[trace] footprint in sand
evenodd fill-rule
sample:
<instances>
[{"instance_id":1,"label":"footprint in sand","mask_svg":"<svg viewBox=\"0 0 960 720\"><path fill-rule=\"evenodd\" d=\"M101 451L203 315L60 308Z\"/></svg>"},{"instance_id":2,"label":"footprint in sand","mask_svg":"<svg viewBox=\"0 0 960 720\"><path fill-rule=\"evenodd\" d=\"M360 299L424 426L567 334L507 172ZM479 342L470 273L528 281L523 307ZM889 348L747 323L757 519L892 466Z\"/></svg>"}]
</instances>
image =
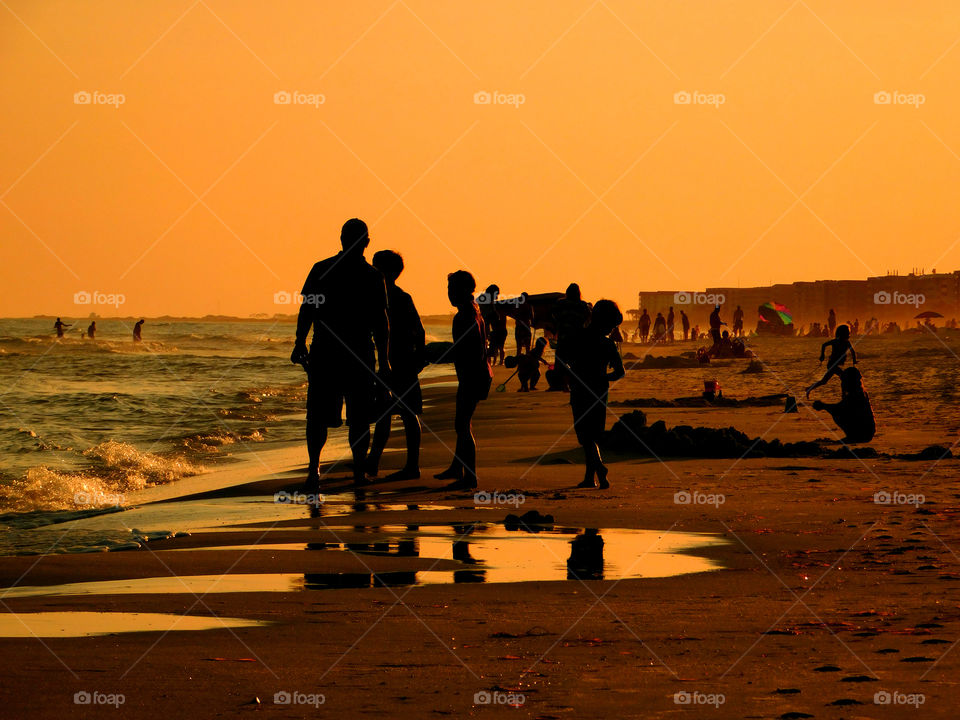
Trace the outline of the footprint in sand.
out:
<instances>
[{"instance_id":1,"label":"footprint in sand","mask_svg":"<svg viewBox=\"0 0 960 720\"><path fill-rule=\"evenodd\" d=\"M807 713L791 711L780 715L780 720L800 720L806 718L811 718L815 716Z\"/></svg>"},{"instance_id":2,"label":"footprint in sand","mask_svg":"<svg viewBox=\"0 0 960 720\"><path fill-rule=\"evenodd\" d=\"M779 688L774 691L774 694L799 694L801 691L795 688Z\"/></svg>"},{"instance_id":3,"label":"footprint in sand","mask_svg":"<svg viewBox=\"0 0 960 720\"><path fill-rule=\"evenodd\" d=\"M922 656L911 656L913 657L902 658L901 662L919 663L928 662L935 662L936 659Z\"/></svg>"},{"instance_id":4,"label":"footprint in sand","mask_svg":"<svg viewBox=\"0 0 960 720\"><path fill-rule=\"evenodd\" d=\"M856 683L869 682L877 682L879 679L863 675L856 675L842 678L840 682L852 682Z\"/></svg>"},{"instance_id":5,"label":"footprint in sand","mask_svg":"<svg viewBox=\"0 0 960 720\"><path fill-rule=\"evenodd\" d=\"M884 648L874 651L878 654L884 654L899 653L900 651L894 648Z\"/></svg>"},{"instance_id":6,"label":"footprint in sand","mask_svg":"<svg viewBox=\"0 0 960 720\"><path fill-rule=\"evenodd\" d=\"M932 645L949 644L950 641L939 639L934 638L932 639L928 639L921 642L921 645Z\"/></svg>"},{"instance_id":7,"label":"footprint in sand","mask_svg":"<svg viewBox=\"0 0 960 720\"><path fill-rule=\"evenodd\" d=\"M814 672L838 672L842 669L837 666L833 665L825 665L815 668L814 667Z\"/></svg>"},{"instance_id":8,"label":"footprint in sand","mask_svg":"<svg viewBox=\"0 0 960 720\"><path fill-rule=\"evenodd\" d=\"M859 701L854 699L848 698L842 698L828 703L828 706L841 706L860 705L864 704Z\"/></svg>"}]
</instances>

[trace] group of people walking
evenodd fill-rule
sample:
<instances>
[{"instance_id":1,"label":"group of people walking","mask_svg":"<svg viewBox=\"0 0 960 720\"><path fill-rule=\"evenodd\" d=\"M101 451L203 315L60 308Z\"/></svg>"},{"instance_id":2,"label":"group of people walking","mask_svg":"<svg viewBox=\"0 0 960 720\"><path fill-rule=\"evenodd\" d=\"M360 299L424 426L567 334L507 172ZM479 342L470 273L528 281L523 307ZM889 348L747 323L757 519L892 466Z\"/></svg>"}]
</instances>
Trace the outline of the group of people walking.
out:
<instances>
[{"instance_id":1,"label":"group of people walking","mask_svg":"<svg viewBox=\"0 0 960 720\"><path fill-rule=\"evenodd\" d=\"M291 362L302 365L308 373L306 433L309 459L307 491L317 491L320 481L320 457L330 428L342 426L344 404L352 457L354 485L364 485L378 475L381 456L389 437L392 416L401 417L407 445L406 464L386 479L420 478L422 395L418 377L425 364L425 331L412 298L396 284L403 269L402 256L391 250L378 251L369 264L363 256L370 240L367 224L354 217L341 227L341 252L315 264L304 283ZM615 302L603 299L591 306L581 299L579 287L572 283L554 309L556 359L554 367L569 390L576 434L585 452L587 463L583 487L609 487L606 470L597 445L604 430L608 384L625 374L613 334L624 318ZM452 356L457 379L454 425L456 445L450 466L434 476L449 481L448 489L477 488L477 448L472 429L472 418L480 402L489 396L495 363L503 360L507 316L497 311L498 288L492 284L483 295L485 314L475 299L476 281L471 273L461 269L447 275L447 296L456 311L452 323ZM531 348L534 320L533 309L525 293L517 303L516 325L517 359L538 370L546 343L542 338Z\"/></svg>"}]
</instances>

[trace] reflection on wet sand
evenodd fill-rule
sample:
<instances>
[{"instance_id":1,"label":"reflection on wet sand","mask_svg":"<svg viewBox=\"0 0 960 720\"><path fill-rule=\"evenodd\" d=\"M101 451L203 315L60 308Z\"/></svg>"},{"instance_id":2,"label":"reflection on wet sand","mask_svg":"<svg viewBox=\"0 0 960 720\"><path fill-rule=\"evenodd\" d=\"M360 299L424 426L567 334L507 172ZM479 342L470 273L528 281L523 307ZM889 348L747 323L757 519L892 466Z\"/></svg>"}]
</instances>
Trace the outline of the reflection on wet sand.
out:
<instances>
[{"instance_id":1,"label":"reflection on wet sand","mask_svg":"<svg viewBox=\"0 0 960 720\"><path fill-rule=\"evenodd\" d=\"M289 544L290 549L305 549L319 553L333 551L350 552L362 560L363 555L396 559L397 570L360 572L312 573L274 573L174 576L77 583L52 586L16 587L0 590L0 598L76 595L267 592L485 582L494 583L577 580L581 581L670 576L721 569L720 563L690 552L728 543L718 535L611 528L590 528L538 527L536 532L507 529L503 526L475 523L446 526L394 525L325 528L329 531L352 535L351 539ZM461 568L413 570L403 568L404 559L436 560L456 560ZM232 546L217 546L192 550L230 550ZM371 535L368 541L353 539L358 534ZM281 545L264 545L261 549L285 547Z\"/></svg>"}]
</instances>

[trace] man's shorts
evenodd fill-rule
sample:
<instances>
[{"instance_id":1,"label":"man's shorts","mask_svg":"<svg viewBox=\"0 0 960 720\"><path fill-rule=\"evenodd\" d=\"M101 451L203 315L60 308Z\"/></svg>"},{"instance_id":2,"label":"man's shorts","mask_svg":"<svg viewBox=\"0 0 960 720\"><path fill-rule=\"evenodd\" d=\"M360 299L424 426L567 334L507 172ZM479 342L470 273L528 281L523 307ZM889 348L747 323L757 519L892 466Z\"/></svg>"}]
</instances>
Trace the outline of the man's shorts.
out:
<instances>
[{"instance_id":1,"label":"man's shorts","mask_svg":"<svg viewBox=\"0 0 960 720\"><path fill-rule=\"evenodd\" d=\"M311 351L309 362L309 380L307 398L307 421L315 421L329 428L342 426L343 403L346 403L346 419L348 425L369 425L376 418L372 417L377 378L374 371L374 360L371 352L368 358L346 357L320 357Z\"/></svg>"}]
</instances>

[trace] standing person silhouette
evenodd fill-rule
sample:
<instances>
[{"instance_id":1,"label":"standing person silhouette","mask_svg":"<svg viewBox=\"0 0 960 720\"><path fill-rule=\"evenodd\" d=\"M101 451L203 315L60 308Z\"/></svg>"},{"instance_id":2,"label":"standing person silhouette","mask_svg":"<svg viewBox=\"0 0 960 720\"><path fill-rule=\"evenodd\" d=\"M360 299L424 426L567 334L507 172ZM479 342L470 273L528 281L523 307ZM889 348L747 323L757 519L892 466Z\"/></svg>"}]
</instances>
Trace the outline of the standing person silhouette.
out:
<instances>
[{"instance_id":1,"label":"standing person silhouette","mask_svg":"<svg viewBox=\"0 0 960 720\"><path fill-rule=\"evenodd\" d=\"M828 316L827 327L829 335L834 335L837 325L837 320L835 310L830 307Z\"/></svg>"},{"instance_id":2,"label":"standing person silhouette","mask_svg":"<svg viewBox=\"0 0 960 720\"><path fill-rule=\"evenodd\" d=\"M641 342L646 343L648 339L651 324L651 320L649 315L647 309L643 309L642 313L638 321L638 329L640 333Z\"/></svg>"},{"instance_id":3,"label":"standing person silhouette","mask_svg":"<svg viewBox=\"0 0 960 720\"><path fill-rule=\"evenodd\" d=\"M448 275L448 299L457 310L452 323L454 365L458 381L456 397L455 418L456 443L454 457L449 468L434 476L438 479L454 480L447 489L471 489L477 487L476 459L477 451L475 439L472 432L472 417L480 401L487 398L493 376L493 371L488 357L485 324L473 297L476 286L475 280L469 272L461 270Z\"/></svg>"},{"instance_id":4,"label":"standing person silhouette","mask_svg":"<svg viewBox=\"0 0 960 720\"><path fill-rule=\"evenodd\" d=\"M690 326L690 322L688 317L682 309L680 312L681 318L681 322L683 334L683 340L687 341L689 337Z\"/></svg>"},{"instance_id":5,"label":"standing person silhouette","mask_svg":"<svg viewBox=\"0 0 960 720\"><path fill-rule=\"evenodd\" d=\"M661 312L658 312L653 325L653 340L655 344L660 344L665 342L666 330L666 322Z\"/></svg>"},{"instance_id":6,"label":"standing person silhouette","mask_svg":"<svg viewBox=\"0 0 960 720\"><path fill-rule=\"evenodd\" d=\"M60 317L58 317L54 325L54 328L56 332L56 336L59 338L64 338L64 329L72 326L69 324L63 323Z\"/></svg>"},{"instance_id":7,"label":"standing person silhouette","mask_svg":"<svg viewBox=\"0 0 960 720\"><path fill-rule=\"evenodd\" d=\"M577 438L584 450L586 466L584 480L577 486L608 488L607 469L603 464L598 445L605 427L609 383L624 377L625 373L621 357L610 335L623 321L622 315L616 303L610 300L600 300L595 304L589 325L578 333L572 341L571 358L571 384L570 401Z\"/></svg>"},{"instance_id":8,"label":"standing person silhouette","mask_svg":"<svg viewBox=\"0 0 960 720\"><path fill-rule=\"evenodd\" d=\"M142 327L144 323L144 319L140 319L135 325L133 331L133 342L142 342Z\"/></svg>"},{"instance_id":9,"label":"standing person silhouette","mask_svg":"<svg viewBox=\"0 0 960 720\"><path fill-rule=\"evenodd\" d=\"M560 371L561 383L564 390L569 390L569 383L567 367L567 359L570 340L584 328L590 316L590 306L581 297L581 292L578 284L571 282L566 291L565 296L555 303L553 311L553 318L557 336L555 351L555 368Z\"/></svg>"},{"instance_id":10,"label":"standing person silhouette","mask_svg":"<svg viewBox=\"0 0 960 720\"><path fill-rule=\"evenodd\" d=\"M533 331L534 317L533 305L529 302L529 295L524 291L519 297L514 316L515 322L515 336L517 347L517 357L525 352L530 354Z\"/></svg>"},{"instance_id":11,"label":"standing person silhouette","mask_svg":"<svg viewBox=\"0 0 960 720\"><path fill-rule=\"evenodd\" d=\"M674 330L675 326L675 315L672 305L669 309L666 320L666 324L667 328L666 333L666 342L671 345L674 342L675 336Z\"/></svg>"},{"instance_id":12,"label":"standing person silhouette","mask_svg":"<svg viewBox=\"0 0 960 720\"><path fill-rule=\"evenodd\" d=\"M422 431L419 417L422 413L422 393L418 377L424 366L425 331L412 297L395 284L404 267L402 255L390 250L382 250L373 255L371 264L384 275L386 282L390 331L389 354L391 373L389 385L392 397L388 401L388 406L376 422L373 438L367 461L367 473L372 476L378 475L379 462L390 435L392 414L400 416L405 431L407 458L404 468L388 476L386 480L404 480L420 478L419 457Z\"/></svg>"},{"instance_id":13,"label":"standing person silhouette","mask_svg":"<svg viewBox=\"0 0 960 720\"><path fill-rule=\"evenodd\" d=\"M710 335L713 342L713 348L715 349L719 347L721 339L721 334L720 327L726 325L720 318L720 305L718 304L710 315L709 317Z\"/></svg>"},{"instance_id":14,"label":"standing person silhouette","mask_svg":"<svg viewBox=\"0 0 960 720\"><path fill-rule=\"evenodd\" d=\"M737 305L733 315L733 337L743 337L743 324L744 314L740 305Z\"/></svg>"},{"instance_id":15,"label":"standing person silhouette","mask_svg":"<svg viewBox=\"0 0 960 720\"><path fill-rule=\"evenodd\" d=\"M389 329L386 288L383 275L366 262L363 254L369 242L368 228L363 221L355 218L345 222L341 231L341 253L314 264L302 288L303 299L298 316L295 347L291 355L291 362L304 365L309 377L306 431L309 461L306 489L314 492L319 486L319 461L330 428L342 426L342 409L345 401L350 445L353 457L353 478L356 485L366 484L365 463L369 443L372 406L377 383L375 360L379 362L380 378L389 381ZM305 342L312 327L313 337L309 351Z\"/></svg>"},{"instance_id":16,"label":"standing person silhouette","mask_svg":"<svg viewBox=\"0 0 960 720\"><path fill-rule=\"evenodd\" d=\"M95 339L96 329L96 322L92 321L87 330L87 338L91 339Z\"/></svg>"},{"instance_id":17,"label":"standing person silhouette","mask_svg":"<svg viewBox=\"0 0 960 720\"><path fill-rule=\"evenodd\" d=\"M489 354L493 364L503 364L505 357L505 344L507 337L506 314L497 307L500 289L494 284L488 287L484 293L483 302L480 306L481 314L485 324L486 333L489 343Z\"/></svg>"}]
</instances>

